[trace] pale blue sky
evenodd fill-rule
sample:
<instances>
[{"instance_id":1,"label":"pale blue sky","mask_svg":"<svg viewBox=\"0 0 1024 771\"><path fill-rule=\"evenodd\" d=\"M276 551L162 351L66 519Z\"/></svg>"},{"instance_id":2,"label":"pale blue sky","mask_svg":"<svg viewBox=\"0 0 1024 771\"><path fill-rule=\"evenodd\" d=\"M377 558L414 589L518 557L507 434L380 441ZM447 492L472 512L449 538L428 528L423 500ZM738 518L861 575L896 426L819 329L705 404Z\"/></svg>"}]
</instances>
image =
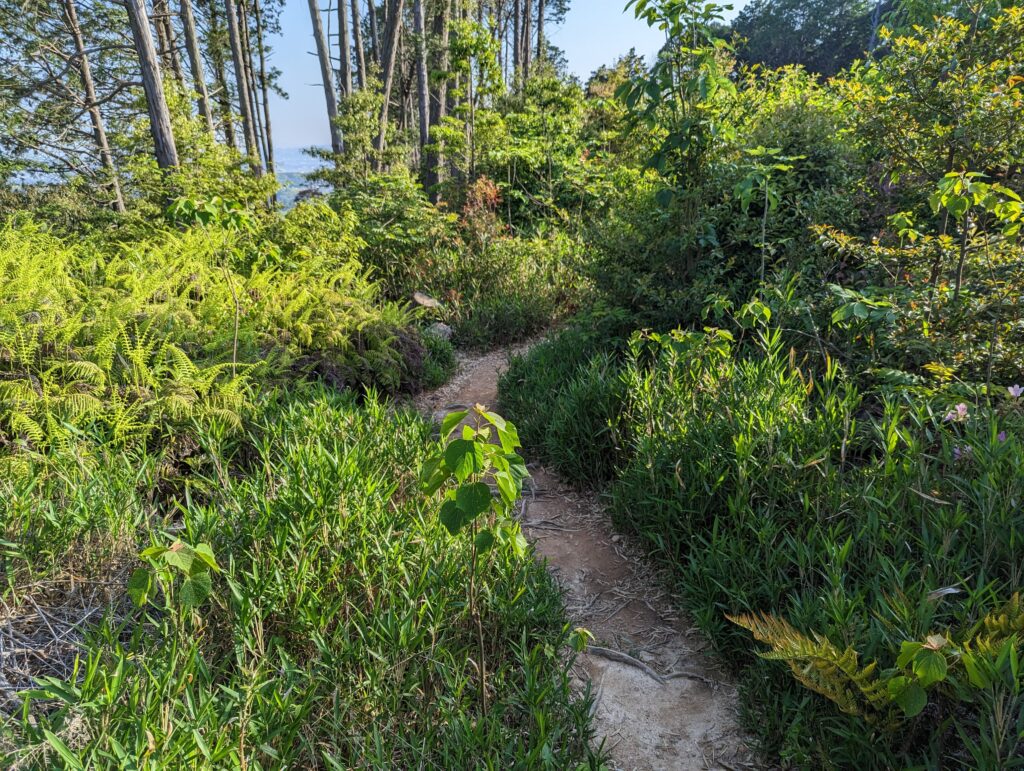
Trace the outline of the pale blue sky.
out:
<instances>
[{"instance_id":1,"label":"pale blue sky","mask_svg":"<svg viewBox=\"0 0 1024 771\"><path fill-rule=\"evenodd\" d=\"M272 97L271 106L275 146L285 148L329 144L329 135L318 63L311 53L314 49L307 1L302 0L286 0L281 16L282 36L271 41L273 48L272 63L282 71L281 84L290 97L287 101ZM623 12L626 0L574 0L564 25L546 30L552 41L565 51L570 70L584 80L598 67L611 62L632 48L649 59L659 48L663 40L662 33L635 19L632 12ZM336 31L336 18L330 18L331 32ZM733 6L741 7L747 0L733 0Z\"/></svg>"}]
</instances>

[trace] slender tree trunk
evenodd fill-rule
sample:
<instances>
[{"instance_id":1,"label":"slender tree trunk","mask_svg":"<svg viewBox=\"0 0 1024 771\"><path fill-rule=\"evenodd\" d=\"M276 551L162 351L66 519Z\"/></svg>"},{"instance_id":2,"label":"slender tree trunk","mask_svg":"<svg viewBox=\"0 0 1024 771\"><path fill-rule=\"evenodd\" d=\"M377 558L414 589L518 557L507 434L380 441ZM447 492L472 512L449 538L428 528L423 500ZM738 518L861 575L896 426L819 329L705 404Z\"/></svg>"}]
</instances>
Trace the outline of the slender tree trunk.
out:
<instances>
[{"instance_id":1,"label":"slender tree trunk","mask_svg":"<svg viewBox=\"0 0 1024 771\"><path fill-rule=\"evenodd\" d=\"M182 22L193 85L197 96L197 107L199 115L204 119L210 134L214 135L214 126L212 112L210 106L203 65L191 0L181 0L180 7L180 15Z\"/></svg>"},{"instance_id":2,"label":"slender tree trunk","mask_svg":"<svg viewBox=\"0 0 1024 771\"><path fill-rule=\"evenodd\" d=\"M507 88L507 76L506 67L505 44L506 26L503 15L501 11L503 7L499 4L492 17L493 23L492 34L497 43L497 64L503 80Z\"/></svg>"},{"instance_id":3,"label":"slender tree trunk","mask_svg":"<svg viewBox=\"0 0 1024 771\"><path fill-rule=\"evenodd\" d=\"M256 142L262 158L265 164L267 154L267 150L263 123L258 101L258 95L253 58L253 51L250 39L250 30L247 0L239 0L237 7L239 15L239 26L244 57L246 76L246 85L250 100L250 110L253 117L253 126Z\"/></svg>"},{"instance_id":4,"label":"slender tree trunk","mask_svg":"<svg viewBox=\"0 0 1024 771\"><path fill-rule=\"evenodd\" d=\"M338 0L338 31L340 86L342 97L352 96L353 88L351 44L349 31L347 5L346 0Z\"/></svg>"},{"instance_id":5,"label":"slender tree trunk","mask_svg":"<svg viewBox=\"0 0 1024 771\"><path fill-rule=\"evenodd\" d=\"M881 23L882 9L884 0L879 0L876 3L872 13L872 29L867 51L872 54L877 46L878 33Z\"/></svg>"},{"instance_id":6,"label":"slender tree trunk","mask_svg":"<svg viewBox=\"0 0 1024 771\"><path fill-rule=\"evenodd\" d=\"M333 80L333 73L328 45L322 24L318 0L308 0L313 30L324 88L326 105L330 126L332 153L339 154L343 152L343 142L340 128L337 123L338 111L337 97Z\"/></svg>"},{"instance_id":7,"label":"slender tree trunk","mask_svg":"<svg viewBox=\"0 0 1024 771\"><path fill-rule=\"evenodd\" d=\"M425 146L429 140L429 101L425 22L423 4L423 0L414 0L413 16L414 20L414 31L416 38L416 67L420 147L421 157Z\"/></svg>"},{"instance_id":8,"label":"slender tree trunk","mask_svg":"<svg viewBox=\"0 0 1024 771\"><path fill-rule=\"evenodd\" d=\"M545 0L538 0L537 31L537 46L536 57L539 62L546 58L547 46L544 37L544 31L546 8L546 4Z\"/></svg>"},{"instance_id":9,"label":"slender tree trunk","mask_svg":"<svg viewBox=\"0 0 1024 771\"><path fill-rule=\"evenodd\" d=\"M231 106L231 95L229 90L223 46L223 31L217 9L217 0L210 0L208 5L211 43L210 48L214 72L215 98L217 102L221 125L224 133L225 143L230 149L235 149L237 144Z\"/></svg>"},{"instance_id":10,"label":"slender tree trunk","mask_svg":"<svg viewBox=\"0 0 1024 771\"><path fill-rule=\"evenodd\" d=\"M269 88L266 61L265 33L261 8L259 0L253 0L257 37L259 64L259 83L262 96L262 102L264 118L265 153L268 171L271 175L275 174L274 150L269 102Z\"/></svg>"},{"instance_id":11,"label":"slender tree trunk","mask_svg":"<svg viewBox=\"0 0 1024 771\"><path fill-rule=\"evenodd\" d=\"M398 44L402 29L402 20L404 5L404 0L392 0L391 10L389 14L390 22L386 37L386 46L383 80L383 102L381 111L379 133L377 139L377 152L382 154L386 141L386 133L392 89L393 85Z\"/></svg>"},{"instance_id":12,"label":"slender tree trunk","mask_svg":"<svg viewBox=\"0 0 1024 771\"><path fill-rule=\"evenodd\" d=\"M518 89L520 81L521 67L522 41L522 13L521 0L514 0L513 9L513 33L512 56L513 60L512 69L512 76L513 88Z\"/></svg>"},{"instance_id":13,"label":"slender tree trunk","mask_svg":"<svg viewBox=\"0 0 1024 771\"><path fill-rule=\"evenodd\" d=\"M114 199L113 204L116 212L125 213L125 206L117 171L114 164L101 115L98 107L95 88L75 5L73 0L64 0L64 7L67 25L73 38L76 54L77 64L85 96L85 104L89 114L95 143L103 166L109 177Z\"/></svg>"},{"instance_id":14,"label":"slender tree trunk","mask_svg":"<svg viewBox=\"0 0 1024 771\"><path fill-rule=\"evenodd\" d=\"M234 68L237 99L241 114L246 151L251 163L255 164L255 174L261 174L260 153L256 138L254 117L251 106L246 65L246 56L243 46L240 28L241 20L234 0L225 0L228 30Z\"/></svg>"},{"instance_id":15,"label":"slender tree trunk","mask_svg":"<svg viewBox=\"0 0 1024 771\"><path fill-rule=\"evenodd\" d=\"M370 29L371 51L371 57L375 63L379 66L381 62L380 44L376 8L375 0L368 0L368 20Z\"/></svg>"},{"instance_id":16,"label":"slender tree trunk","mask_svg":"<svg viewBox=\"0 0 1024 771\"><path fill-rule=\"evenodd\" d=\"M186 85L184 74L176 46L172 18L167 0L153 0L154 18L160 55L166 66L170 69L179 85L184 89Z\"/></svg>"},{"instance_id":17,"label":"slender tree trunk","mask_svg":"<svg viewBox=\"0 0 1024 771\"><path fill-rule=\"evenodd\" d=\"M523 7L524 17L522 27L522 33L523 37L522 46L522 57L523 79L524 83L529 77L532 52L531 42L532 12L533 0L523 0Z\"/></svg>"},{"instance_id":18,"label":"slender tree trunk","mask_svg":"<svg viewBox=\"0 0 1024 771\"><path fill-rule=\"evenodd\" d=\"M154 140L155 156L159 167L163 169L177 167L179 163L169 111L164 92L162 77L156 52L153 41L147 12L143 0L125 0L136 50L138 55L152 134Z\"/></svg>"},{"instance_id":19,"label":"slender tree trunk","mask_svg":"<svg viewBox=\"0 0 1024 771\"><path fill-rule=\"evenodd\" d=\"M363 37L359 4L359 0L351 0L352 21L352 25L356 57L356 73L358 86L361 90L366 87L367 74L366 67L366 58Z\"/></svg>"},{"instance_id":20,"label":"slender tree trunk","mask_svg":"<svg viewBox=\"0 0 1024 771\"><path fill-rule=\"evenodd\" d=\"M430 129L440 126L446 116L449 57L450 15L451 0L441 0L432 25L434 36L438 43L438 52L435 69L442 73L437 79L437 85L430 97ZM441 167L443 163L442 148L435 148L428 152L425 162L425 183L432 200L437 201L437 186L441 180Z\"/></svg>"}]
</instances>

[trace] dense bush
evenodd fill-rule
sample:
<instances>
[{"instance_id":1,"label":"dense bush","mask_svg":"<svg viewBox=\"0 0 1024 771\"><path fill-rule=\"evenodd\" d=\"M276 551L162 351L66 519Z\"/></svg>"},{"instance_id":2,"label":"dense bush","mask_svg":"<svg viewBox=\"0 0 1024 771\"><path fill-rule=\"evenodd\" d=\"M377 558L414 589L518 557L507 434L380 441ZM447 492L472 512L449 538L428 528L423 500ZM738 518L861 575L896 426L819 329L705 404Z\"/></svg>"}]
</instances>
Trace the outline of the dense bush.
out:
<instances>
[{"instance_id":1,"label":"dense bush","mask_svg":"<svg viewBox=\"0 0 1024 771\"><path fill-rule=\"evenodd\" d=\"M988 698L1004 698L1013 715L1024 714L1024 703L1014 688L969 694L969 702L937 689L925 716L911 720L896 712L877 725L801 694L796 681L782 679L777 667L757 659L748 636L724 616L766 610L879 664L879 673L892 678L901 644L937 633L971 638L975 623L1019 587L1020 548L1013 534L1023 525L1015 502L1024 495L1021 438L1024 434L1024 403L1004 391L990 406L892 398L876 405L864 400L834 364L820 379L785 352L780 332L762 330L754 347L740 350L725 331L637 337L618 366L602 354L552 373L555 361L577 348L571 335L532 352L503 379L503 401L515 415L538 382L557 391L541 412L548 424L531 428L545 436L534 447L561 470L593 481L610 480L607 491L617 522L641 535L674 577L685 606L727 660L743 666L746 697L761 706L755 728L766 750L801 765L844 767L852 759L878 766L971 761L965 735L982 744L981 759L1015 751L1016 735L992 733ZM936 714L950 715L949 721L933 729ZM839 691L850 684L837 678L827 682ZM575 421L561 420L562 409L572 409Z\"/></svg>"},{"instance_id":2,"label":"dense bush","mask_svg":"<svg viewBox=\"0 0 1024 771\"><path fill-rule=\"evenodd\" d=\"M158 434L169 436L193 421L222 420L238 426L254 366L264 379L295 369L318 374L341 386L376 386L392 392L419 378L422 356L407 310L379 300L377 289L346 244L340 221L329 209L298 208L274 226L278 241L215 223L178 232L164 231L132 244L106 243L99 239L76 244L31 223L8 223L0 232L0 371L4 372L0 405L0 438L7 447L26 442L35 449L90 438L124 444ZM342 238L314 247L299 235L319 236L334 233Z\"/></svg>"}]
</instances>

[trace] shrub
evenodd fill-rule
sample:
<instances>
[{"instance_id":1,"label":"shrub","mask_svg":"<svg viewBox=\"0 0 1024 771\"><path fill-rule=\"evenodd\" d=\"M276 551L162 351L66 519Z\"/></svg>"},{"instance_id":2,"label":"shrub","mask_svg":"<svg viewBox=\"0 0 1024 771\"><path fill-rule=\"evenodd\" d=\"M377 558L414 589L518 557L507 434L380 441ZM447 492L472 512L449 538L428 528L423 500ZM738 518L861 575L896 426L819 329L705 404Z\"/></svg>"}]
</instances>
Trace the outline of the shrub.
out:
<instances>
[{"instance_id":1,"label":"shrub","mask_svg":"<svg viewBox=\"0 0 1024 771\"><path fill-rule=\"evenodd\" d=\"M439 387L449 380L457 369L457 360L454 348L451 342L438 335L426 331L422 336L426 352L423 367L423 375L422 388L429 390Z\"/></svg>"},{"instance_id":2,"label":"shrub","mask_svg":"<svg viewBox=\"0 0 1024 771\"><path fill-rule=\"evenodd\" d=\"M130 245L104 243L97 239L75 245L50 234L38 225L12 222L0 229L0 330L0 440L9 447L18 444L42 449L56 443L76 443L87 435L102 442L126 444L175 433L194 421L220 420L240 425L253 366L262 367L262 377L278 377L295 370L319 375L342 387L378 387L393 393L421 377L422 357L410 332L411 317L403 307L380 301L378 289L352 255L352 239L300 247L302 231L314 237L345 233L344 222L326 208L301 207L276 225L279 242L263 240L260 234L214 224L178 232L164 231Z\"/></svg>"},{"instance_id":3,"label":"shrub","mask_svg":"<svg viewBox=\"0 0 1024 771\"><path fill-rule=\"evenodd\" d=\"M1024 720L1024 705L1007 670L986 652L979 667L991 666L990 688L973 691L955 651L975 650L975 624L1010 598L1020 585L1018 530L1024 463L1020 450L1024 419L1018 390L954 408L948 392L867 400L833 361L819 375L784 347L782 333L758 325L740 347L725 330L637 335L617 365L584 349L571 330L514 364L502 381L502 405L556 466L588 479L610 474L606 492L617 524L638 533L673 577L682 602L725 659L743 670L744 710L765 752L801 766L836 767L988 762L1013 750L1016 734L1000 734L990 719L993 699L1010 709L1009 721ZM952 641L949 683L926 682L930 707L918 717L903 707L919 697L910 690L914 666L899 652L938 634ZM725 616L737 617L775 647L764 660L754 657L750 639ZM834 702L802 692L796 680L786 679L776 660L791 661L797 676ZM851 709L859 686L883 692ZM584 410L572 402L581 392L593 397ZM874 660L877 679L862 669ZM563 408L580 419L562 421ZM759 612L774 614L764 627Z\"/></svg>"}]
</instances>

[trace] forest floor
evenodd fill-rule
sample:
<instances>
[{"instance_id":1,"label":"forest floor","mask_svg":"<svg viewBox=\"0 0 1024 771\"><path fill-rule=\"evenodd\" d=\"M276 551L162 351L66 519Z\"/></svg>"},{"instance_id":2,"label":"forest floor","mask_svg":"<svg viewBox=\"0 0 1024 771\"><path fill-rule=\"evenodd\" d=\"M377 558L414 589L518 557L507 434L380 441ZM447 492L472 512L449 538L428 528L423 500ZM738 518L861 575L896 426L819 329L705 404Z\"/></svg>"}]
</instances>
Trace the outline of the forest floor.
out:
<instances>
[{"instance_id":1,"label":"forest floor","mask_svg":"<svg viewBox=\"0 0 1024 771\"><path fill-rule=\"evenodd\" d=\"M577 656L574 673L581 689L589 681L596 699L593 708L595 748L603 743L614 769L633 770L747 769L759 767L738 723L736 685L718 668L701 633L676 611L662 579L653 569L633 538L615 532L608 516L593 493L576 490L547 469L530 464L531 478L525 486L521 523L524 532L563 590L567 612L573 625L585 627L596 637L586 653ZM417 398L417 406L438 420L450 411L478 404L498 406L498 378L512 354L528 349L529 344L476 356L461 356L457 375L444 387Z\"/></svg>"}]
</instances>

